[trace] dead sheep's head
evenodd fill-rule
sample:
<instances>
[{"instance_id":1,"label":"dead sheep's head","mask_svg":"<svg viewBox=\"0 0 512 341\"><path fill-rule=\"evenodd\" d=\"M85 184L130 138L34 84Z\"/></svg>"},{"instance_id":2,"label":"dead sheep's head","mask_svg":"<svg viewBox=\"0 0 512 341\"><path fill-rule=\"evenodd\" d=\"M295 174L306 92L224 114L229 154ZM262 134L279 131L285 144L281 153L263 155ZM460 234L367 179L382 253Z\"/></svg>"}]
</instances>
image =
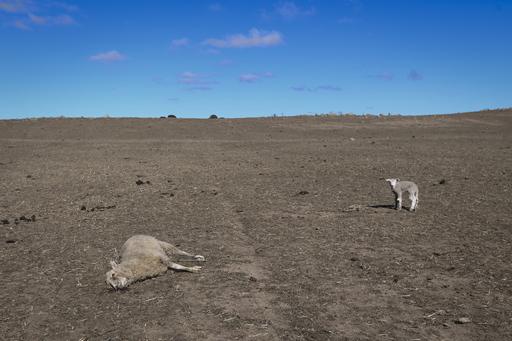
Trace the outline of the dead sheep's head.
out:
<instances>
[{"instance_id":1,"label":"dead sheep's head","mask_svg":"<svg viewBox=\"0 0 512 341\"><path fill-rule=\"evenodd\" d=\"M129 285L128 280L119 270L119 266L115 261L111 261L110 264L112 268L112 270L108 271L106 274L106 281L112 288L116 290L125 288Z\"/></svg>"}]
</instances>

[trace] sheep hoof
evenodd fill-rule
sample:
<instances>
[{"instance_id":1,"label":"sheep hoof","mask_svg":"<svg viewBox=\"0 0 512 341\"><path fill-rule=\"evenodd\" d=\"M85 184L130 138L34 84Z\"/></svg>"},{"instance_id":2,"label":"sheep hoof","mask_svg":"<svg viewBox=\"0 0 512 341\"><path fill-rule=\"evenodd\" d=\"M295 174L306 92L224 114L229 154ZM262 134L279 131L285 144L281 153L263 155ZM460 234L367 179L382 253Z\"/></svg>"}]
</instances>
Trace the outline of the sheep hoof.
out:
<instances>
[{"instance_id":1,"label":"sheep hoof","mask_svg":"<svg viewBox=\"0 0 512 341\"><path fill-rule=\"evenodd\" d=\"M205 257L201 255L195 255L194 257L196 261L204 262L205 261Z\"/></svg>"},{"instance_id":2,"label":"sheep hoof","mask_svg":"<svg viewBox=\"0 0 512 341\"><path fill-rule=\"evenodd\" d=\"M194 272L195 273L199 272L202 267L200 266L194 266L189 268L190 270L190 272Z\"/></svg>"}]
</instances>

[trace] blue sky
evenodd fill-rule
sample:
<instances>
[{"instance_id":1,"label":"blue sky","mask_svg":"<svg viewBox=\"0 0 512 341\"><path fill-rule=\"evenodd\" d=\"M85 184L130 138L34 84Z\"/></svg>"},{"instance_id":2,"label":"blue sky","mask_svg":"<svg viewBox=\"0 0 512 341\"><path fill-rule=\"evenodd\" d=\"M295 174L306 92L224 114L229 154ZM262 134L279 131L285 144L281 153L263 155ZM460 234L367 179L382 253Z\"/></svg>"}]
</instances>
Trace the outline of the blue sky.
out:
<instances>
[{"instance_id":1,"label":"blue sky","mask_svg":"<svg viewBox=\"0 0 512 341\"><path fill-rule=\"evenodd\" d=\"M213 113L226 117L262 116L333 112L420 114L458 112L512 106L512 1L506 0L415 0L235 1L106 1L0 0L0 118L13 118L47 116L158 116L172 113L182 117L206 117Z\"/></svg>"}]
</instances>

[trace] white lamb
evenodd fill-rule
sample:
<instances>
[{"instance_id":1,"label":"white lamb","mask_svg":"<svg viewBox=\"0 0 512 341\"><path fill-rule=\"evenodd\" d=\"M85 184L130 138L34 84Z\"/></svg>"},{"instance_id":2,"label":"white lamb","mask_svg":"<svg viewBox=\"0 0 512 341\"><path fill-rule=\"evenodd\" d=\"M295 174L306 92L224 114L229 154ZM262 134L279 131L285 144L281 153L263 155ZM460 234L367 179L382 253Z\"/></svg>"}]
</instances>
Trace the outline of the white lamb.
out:
<instances>
[{"instance_id":1,"label":"white lamb","mask_svg":"<svg viewBox=\"0 0 512 341\"><path fill-rule=\"evenodd\" d=\"M204 257L200 255L193 255L181 250L170 244L159 240L153 237L145 235L136 235L129 238L124 244L121 251L121 261L118 265L114 260L110 262L112 269L106 273L106 281L113 289L122 289L128 287L131 283L160 275L166 272L168 268L182 271L197 272L202 268L199 266L186 267L172 262L169 256L175 255L188 257L198 261L205 261Z\"/></svg>"},{"instance_id":2,"label":"white lamb","mask_svg":"<svg viewBox=\"0 0 512 341\"><path fill-rule=\"evenodd\" d=\"M395 209L400 210L402 206L402 192L408 192L411 203L410 211L415 211L417 207L419 199L419 192L418 187L415 183L408 181L401 181L397 178L391 178L386 180L390 185L392 190L395 195Z\"/></svg>"}]
</instances>

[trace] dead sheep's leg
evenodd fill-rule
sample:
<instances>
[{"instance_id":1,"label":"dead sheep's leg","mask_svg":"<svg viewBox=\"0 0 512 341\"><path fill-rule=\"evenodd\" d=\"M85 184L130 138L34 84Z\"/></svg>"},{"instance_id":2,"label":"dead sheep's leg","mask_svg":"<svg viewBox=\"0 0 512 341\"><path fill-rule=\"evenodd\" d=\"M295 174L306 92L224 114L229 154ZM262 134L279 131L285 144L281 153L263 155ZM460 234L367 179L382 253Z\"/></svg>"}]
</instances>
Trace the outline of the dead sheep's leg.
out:
<instances>
[{"instance_id":1,"label":"dead sheep's leg","mask_svg":"<svg viewBox=\"0 0 512 341\"><path fill-rule=\"evenodd\" d=\"M197 261L205 261L205 257L201 255L194 255L179 249L173 245L165 242L160 241L160 244L165 251L169 254L182 256L190 258L192 258Z\"/></svg>"},{"instance_id":2,"label":"dead sheep's leg","mask_svg":"<svg viewBox=\"0 0 512 341\"><path fill-rule=\"evenodd\" d=\"M195 266L189 267L183 266L179 264L169 261L165 263L168 267L174 270L183 271L185 271L197 273L202 268L199 266Z\"/></svg>"}]
</instances>

